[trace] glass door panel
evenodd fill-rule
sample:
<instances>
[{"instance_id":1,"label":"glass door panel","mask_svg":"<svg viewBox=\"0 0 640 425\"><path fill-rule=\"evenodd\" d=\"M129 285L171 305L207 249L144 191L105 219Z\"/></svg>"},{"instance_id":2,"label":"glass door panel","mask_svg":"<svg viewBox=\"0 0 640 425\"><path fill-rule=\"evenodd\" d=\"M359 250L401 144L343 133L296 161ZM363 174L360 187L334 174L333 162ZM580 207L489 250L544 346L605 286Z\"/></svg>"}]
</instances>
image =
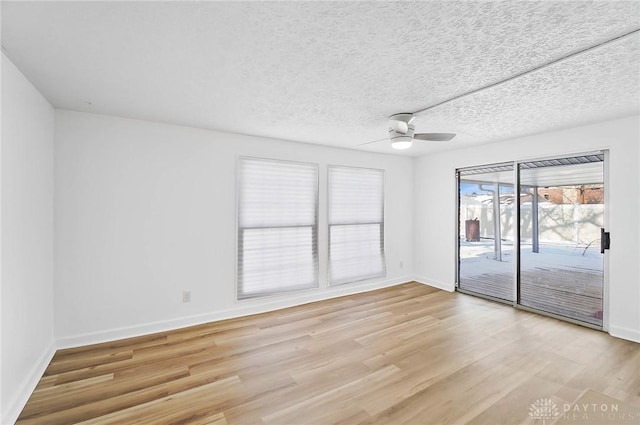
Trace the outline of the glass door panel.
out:
<instances>
[{"instance_id":1,"label":"glass door panel","mask_svg":"<svg viewBox=\"0 0 640 425\"><path fill-rule=\"evenodd\" d=\"M507 301L514 301L514 235L515 217L513 171L513 163L507 163L478 168L458 170L459 230L458 253L458 289L464 291Z\"/></svg>"},{"instance_id":2,"label":"glass door panel","mask_svg":"<svg viewBox=\"0 0 640 425\"><path fill-rule=\"evenodd\" d=\"M549 313L601 327L603 315L603 256L600 251L600 233L604 223L604 199L603 154L523 163L519 164L520 212L520 252L518 292L518 304Z\"/></svg>"}]
</instances>

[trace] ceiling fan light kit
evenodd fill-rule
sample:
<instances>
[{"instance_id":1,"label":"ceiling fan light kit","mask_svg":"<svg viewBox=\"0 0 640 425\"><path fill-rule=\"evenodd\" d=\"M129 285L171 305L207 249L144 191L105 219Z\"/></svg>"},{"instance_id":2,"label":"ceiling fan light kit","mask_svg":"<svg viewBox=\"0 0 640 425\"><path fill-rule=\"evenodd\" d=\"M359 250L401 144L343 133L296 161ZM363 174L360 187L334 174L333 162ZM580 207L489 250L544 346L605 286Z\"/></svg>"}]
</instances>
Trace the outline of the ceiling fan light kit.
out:
<instances>
[{"instance_id":1,"label":"ceiling fan light kit","mask_svg":"<svg viewBox=\"0 0 640 425\"><path fill-rule=\"evenodd\" d=\"M411 138L406 137L402 136L404 137L399 137L396 139L392 139L391 143L391 147L394 149L401 150L410 148L412 146L413 142Z\"/></svg>"},{"instance_id":2,"label":"ceiling fan light kit","mask_svg":"<svg viewBox=\"0 0 640 425\"><path fill-rule=\"evenodd\" d=\"M401 150L402 149L407 149L411 147L413 142L415 129L414 125L407 122L398 121L390 120L389 137L391 144L392 148ZM403 126L407 129L403 131L402 124L406 124ZM412 117L409 122L414 120Z\"/></svg>"}]
</instances>

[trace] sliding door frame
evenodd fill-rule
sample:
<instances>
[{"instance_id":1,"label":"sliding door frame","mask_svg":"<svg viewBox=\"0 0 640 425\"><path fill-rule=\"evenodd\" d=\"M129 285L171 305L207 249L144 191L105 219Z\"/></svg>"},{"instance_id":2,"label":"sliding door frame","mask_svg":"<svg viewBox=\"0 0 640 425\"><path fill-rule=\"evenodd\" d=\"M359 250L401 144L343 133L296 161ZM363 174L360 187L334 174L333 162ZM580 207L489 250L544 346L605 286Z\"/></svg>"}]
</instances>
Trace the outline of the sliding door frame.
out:
<instances>
[{"instance_id":1,"label":"sliding door frame","mask_svg":"<svg viewBox=\"0 0 640 425\"><path fill-rule=\"evenodd\" d=\"M519 161L514 161L513 169L514 189L514 202L515 206L514 221L514 262L513 283L514 297L512 305L518 309L520 302L520 283L521 247L521 233L520 218L521 214L520 201L521 184L520 183L520 172Z\"/></svg>"},{"instance_id":2,"label":"sliding door frame","mask_svg":"<svg viewBox=\"0 0 640 425\"><path fill-rule=\"evenodd\" d=\"M520 175L520 164L528 162L550 160L578 156L584 156L598 154L604 155L603 168L604 209L603 224L605 229L610 229L610 216L609 211L610 207L609 160L610 153L607 148L589 151L581 151L542 157L525 158L513 161L513 180L515 209L514 214L514 221L515 225L513 246L514 251L513 272L513 284L514 294L513 301L506 300L466 290L460 287L460 176L460 170L489 167L493 165L503 165L509 162L503 162L479 166L463 167L455 169L456 195L456 230L455 234L456 240L455 247L456 251L455 272L455 291L512 306L517 309L530 312L601 331L608 332L609 326L609 252L605 249L603 257L602 291L603 289L602 305L603 313L602 326L595 325L552 313L520 305L521 239L521 233L520 218L521 214L520 197L521 190Z\"/></svg>"},{"instance_id":3,"label":"sliding door frame","mask_svg":"<svg viewBox=\"0 0 640 425\"><path fill-rule=\"evenodd\" d=\"M609 249L604 249L603 268L603 315L602 330L608 333L609 329L609 284ZM610 153L608 149L601 149L604 155L603 168L604 206L604 213L603 222L605 229L610 229L610 195L609 172L609 157Z\"/></svg>"},{"instance_id":4,"label":"sliding door frame","mask_svg":"<svg viewBox=\"0 0 640 425\"><path fill-rule=\"evenodd\" d=\"M456 204L456 210L457 214L455 218L455 235L456 239L455 244L455 290L461 293L474 296L507 305L513 305L512 301L476 292L470 291L460 287L460 235L460 171L503 166L516 164L515 162L507 161L500 162L476 166L462 167L455 170ZM500 183L496 183L496 189L499 197ZM513 184L514 194L514 203L515 201L515 197L516 183L515 180ZM515 249L515 240L514 242L514 251Z\"/></svg>"}]
</instances>

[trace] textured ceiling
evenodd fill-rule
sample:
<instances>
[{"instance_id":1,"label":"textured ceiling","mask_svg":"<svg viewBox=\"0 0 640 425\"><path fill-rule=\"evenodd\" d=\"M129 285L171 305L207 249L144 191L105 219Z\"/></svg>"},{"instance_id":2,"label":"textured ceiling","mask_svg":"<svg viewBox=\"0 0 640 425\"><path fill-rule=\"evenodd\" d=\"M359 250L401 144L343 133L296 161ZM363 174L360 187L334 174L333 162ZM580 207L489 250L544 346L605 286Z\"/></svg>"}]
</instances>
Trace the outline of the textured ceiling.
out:
<instances>
[{"instance_id":1,"label":"textured ceiling","mask_svg":"<svg viewBox=\"0 0 640 425\"><path fill-rule=\"evenodd\" d=\"M2 2L2 44L5 52L55 107L172 123L297 141L349 147L386 137L388 115L399 112L419 110L455 96L498 81L640 28L640 1L448 2ZM458 132L452 143L418 142L408 151L393 151L387 142L370 144L357 149L412 155L505 139L640 113L640 34L636 34L510 82L424 112L415 120L417 132Z\"/></svg>"}]
</instances>

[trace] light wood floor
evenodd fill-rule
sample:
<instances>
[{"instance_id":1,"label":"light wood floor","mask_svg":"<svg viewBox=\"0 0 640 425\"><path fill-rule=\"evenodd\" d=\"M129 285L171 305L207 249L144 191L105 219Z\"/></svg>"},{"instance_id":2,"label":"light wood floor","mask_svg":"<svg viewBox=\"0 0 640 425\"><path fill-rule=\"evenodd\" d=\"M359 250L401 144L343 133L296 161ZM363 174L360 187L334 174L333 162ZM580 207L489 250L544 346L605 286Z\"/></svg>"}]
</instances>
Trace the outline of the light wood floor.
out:
<instances>
[{"instance_id":1,"label":"light wood floor","mask_svg":"<svg viewBox=\"0 0 640 425\"><path fill-rule=\"evenodd\" d=\"M329 425L338 424L539 424L528 417L530 404L543 397L559 402L574 402L588 388L635 406L640 406L640 344L617 339L606 334L459 293L447 293L414 282L390 288L232 320L222 321L180 330L92 346L58 351L21 415L18 424L247 424Z\"/></svg>"}]
</instances>

